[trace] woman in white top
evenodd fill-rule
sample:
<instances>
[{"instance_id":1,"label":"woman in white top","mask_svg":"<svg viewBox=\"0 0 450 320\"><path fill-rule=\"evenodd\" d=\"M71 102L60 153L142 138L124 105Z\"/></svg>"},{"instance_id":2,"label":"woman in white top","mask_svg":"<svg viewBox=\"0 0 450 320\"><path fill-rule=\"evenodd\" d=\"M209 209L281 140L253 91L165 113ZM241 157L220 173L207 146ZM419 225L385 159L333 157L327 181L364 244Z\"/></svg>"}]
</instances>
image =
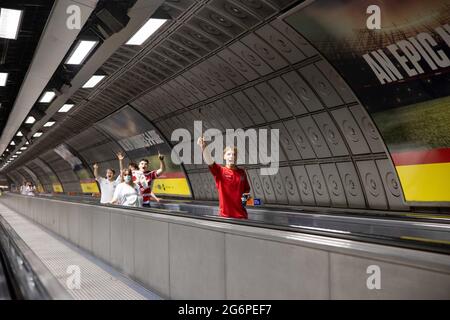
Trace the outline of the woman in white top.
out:
<instances>
[{"instance_id":1,"label":"woman in white top","mask_svg":"<svg viewBox=\"0 0 450 320\"><path fill-rule=\"evenodd\" d=\"M35 194L36 189L35 186L33 186L31 182L27 182L25 189L25 195L32 196L36 195Z\"/></svg>"},{"instance_id":2,"label":"woman in white top","mask_svg":"<svg viewBox=\"0 0 450 320\"><path fill-rule=\"evenodd\" d=\"M132 170L128 169L124 169L122 172L122 176L124 181L117 186L114 192L113 198L111 202L112 204L116 204L125 206L140 207L141 205L141 198L139 188L139 186L132 181Z\"/></svg>"},{"instance_id":3,"label":"woman in white top","mask_svg":"<svg viewBox=\"0 0 450 320\"><path fill-rule=\"evenodd\" d=\"M32 184L31 182L27 182L22 186L21 186L20 190L22 195L34 196L35 194L36 189Z\"/></svg>"}]
</instances>

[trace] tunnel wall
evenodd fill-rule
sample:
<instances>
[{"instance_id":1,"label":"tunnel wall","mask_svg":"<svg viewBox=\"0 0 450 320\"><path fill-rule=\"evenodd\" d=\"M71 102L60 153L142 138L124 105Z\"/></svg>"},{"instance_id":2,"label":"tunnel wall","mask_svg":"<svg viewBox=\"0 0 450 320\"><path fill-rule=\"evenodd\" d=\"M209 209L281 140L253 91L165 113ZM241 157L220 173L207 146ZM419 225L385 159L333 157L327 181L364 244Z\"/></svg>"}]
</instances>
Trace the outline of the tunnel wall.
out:
<instances>
[{"instance_id":1,"label":"tunnel wall","mask_svg":"<svg viewBox=\"0 0 450 320\"><path fill-rule=\"evenodd\" d=\"M381 0L369 3L362 1L352 0L341 3L331 0L319 0L286 16L285 20L308 39L341 74L369 112L380 132L390 153L400 180L406 200L411 203L450 205L450 131L448 131L450 98L450 27L449 23L450 7L449 2L441 1L399 0L393 7L391 1ZM377 21L376 29L370 22Z\"/></svg>"},{"instance_id":2,"label":"tunnel wall","mask_svg":"<svg viewBox=\"0 0 450 320\"><path fill-rule=\"evenodd\" d=\"M39 181L42 185L45 193L52 193L53 189L52 182L49 175L45 174L45 173L42 168L38 166L35 162L30 162L27 167L34 173Z\"/></svg>"},{"instance_id":3,"label":"tunnel wall","mask_svg":"<svg viewBox=\"0 0 450 320\"><path fill-rule=\"evenodd\" d=\"M80 89L72 96L73 102L82 106L67 118L55 113L55 119L62 124L55 135L43 135L42 145L54 147L63 142L73 147L84 162L90 166L95 162L100 162L102 170L108 166L118 168L114 153L120 149L127 156L126 161L138 159L129 155L113 132L109 132L102 123L123 130L130 127L130 123L122 123L115 115L138 111L143 131L154 128L172 148L179 142L171 140L173 130L185 128L193 139L184 143L196 148L194 139L200 134L192 125L195 120L202 121L203 131L216 127L225 135L225 129L278 129L280 136L279 172L272 176L260 175L260 169L265 167L259 158L246 148L246 157L250 163L243 165L249 178L253 195L265 204L383 210L410 210L411 203L405 203L401 184L386 145L371 115L368 101L349 85L355 86L322 47L315 42L307 31L286 23L304 1L261 1L257 4L248 2L212 1L200 3L189 0L182 0L175 4L167 2L161 7L174 17L172 23L154 43L143 49L122 45L103 64L109 77L98 90ZM184 163L181 170L188 179L189 191L196 200L217 200L217 194L211 174L205 164ZM64 162L56 158L53 151L47 149L50 165L59 176L65 192L80 192L80 183ZM157 150L141 148L140 152L154 158ZM327 1L317 0L314 4L321 5ZM431 202L423 205L445 205ZM250 144L259 143L251 139Z\"/></svg>"},{"instance_id":4,"label":"tunnel wall","mask_svg":"<svg viewBox=\"0 0 450 320\"><path fill-rule=\"evenodd\" d=\"M54 171L62 185L65 192L75 192L80 193L82 192L79 179L73 170L69 163L68 163L56 153L52 150L47 152L42 155L41 159L45 159L46 164Z\"/></svg>"},{"instance_id":5,"label":"tunnel wall","mask_svg":"<svg viewBox=\"0 0 450 320\"><path fill-rule=\"evenodd\" d=\"M40 180L34 172L27 167L26 166L22 166L21 169L24 173L25 171L31 179L30 181L33 182L34 186L35 186L37 191L41 193L45 192L49 192L44 189L44 185L42 184Z\"/></svg>"},{"instance_id":6,"label":"tunnel wall","mask_svg":"<svg viewBox=\"0 0 450 320\"><path fill-rule=\"evenodd\" d=\"M55 172L45 161L40 158L36 158L31 162L29 163L30 167L35 166L37 172L41 173L40 178L44 180L42 181L47 181L51 184L48 188L48 189L55 193L63 193L64 191L62 184L59 178Z\"/></svg>"},{"instance_id":7,"label":"tunnel wall","mask_svg":"<svg viewBox=\"0 0 450 320\"><path fill-rule=\"evenodd\" d=\"M14 189L17 191L18 191L20 187L23 183L25 180L26 179L22 176L16 171L11 171L13 172L9 172L6 174L9 179L13 182L15 188L10 188L14 191Z\"/></svg>"},{"instance_id":8,"label":"tunnel wall","mask_svg":"<svg viewBox=\"0 0 450 320\"><path fill-rule=\"evenodd\" d=\"M75 149L78 153L86 162L91 168L95 162L99 165L99 175L104 176L105 168L113 168L118 174L119 170L119 163L116 155L119 151L123 151L121 147L115 142L96 128L92 127L67 141L68 144ZM129 163L130 161L125 152L124 154L125 158L123 163Z\"/></svg>"},{"instance_id":9,"label":"tunnel wall","mask_svg":"<svg viewBox=\"0 0 450 320\"><path fill-rule=\"evenodd\" d=\"M224 49L209 59L177 77L172 82L151 91L131 104L152 120L168 140L172 131L180 127L188 129L194 135L193 128L189 126L193 120L201 120L205 128L220 128L223 132L227 128L271 128L280 130L280 169L276 176L263 176L259 174L260 164L246 166L253 194L264 203L334 207L385 209L400 210L408 208L402 204L400 187L381 138L367 113L340 77L303 38L280 20L274 20L271 24L258 29L233 45L233 49ZM95 128L89 128L66 142L71 145L88 164L98 161L117 168L113 152L123 149ZM205 165L185 164L195 199L216 200L217 194L212 177ZM42 156L58 176L66 192L81 192L80 183L68 164L51 150ZM278 47L272 47L268 43L283 43Z\"/></svg>"},{"instance_id":10,"label":"tunnel wall","mask_svg":"<svg viewBox=\"0 0 450 320\"><path fill-rule=\"evenodd\" d=\"M0 175L0 185L3 186L9 187L10 181L9 182L10 178L6 175L2 175L4 174Z\"/></svg>"}]
</instances>

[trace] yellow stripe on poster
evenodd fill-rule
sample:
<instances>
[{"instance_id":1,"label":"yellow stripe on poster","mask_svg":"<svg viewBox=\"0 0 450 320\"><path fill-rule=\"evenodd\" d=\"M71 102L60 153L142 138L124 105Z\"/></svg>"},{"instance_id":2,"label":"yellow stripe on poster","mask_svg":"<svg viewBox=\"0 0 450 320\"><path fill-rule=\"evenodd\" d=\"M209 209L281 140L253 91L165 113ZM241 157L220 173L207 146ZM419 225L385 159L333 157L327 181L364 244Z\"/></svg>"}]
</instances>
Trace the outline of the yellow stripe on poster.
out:
<instances>
[{"instance_id":1,"label":"yellow stripe on poster","mask_svg":"<svg viewBox=\"0 0 450 320\"><path fill-rule=\"evenodd\" d=\"M63 191L62 185L60 184L54 183L53 185L52 183L53 191L56 193L62 193Z\"/></svg>"},{"instance_id":2,"label":"yellow stripe on poster","mask_svg":"<svg viewBox=\"0 0 450 320\"><path fill-rule=\"evenodd\" d=\"M418 237L406 236L402 236L399 238L409 240L421 241L425 242L434 243L445 244L450 245L450 241L444 240L438 240L422 238Z\"/></svg>"},{"instance_id":3,"label":"yellow stripe on poster","mask_svg":"<svg viewBox=\"0 0 450 320\"><path fill-rule=\"evenodd\" d=\"M187 180L184 178L167 178L163 179L155 179L153 183L152 190L155 194L160 195L164 195L187 196L191 196L189 186Z\"/></svg>"},{"instance_id":4,"label":"yellow stripe on poster","mask_svg":"<svg viewBox=\"0 0 450 320\"><path fill-rule=\"evenodd\" d=\"M81 188L83 193L98 193L100 192L98 188L97 183L93 182L91 183L80 183Z\"/></svg>"},{"instance_id":5,"label":"yellow stripe on poster","mask_svg":"<svg viewBox=\"0 0 450 320\"><path fill-rule=\"evenodd\" d=\"M433 164L425 164L401 166L396 166L399 177L404 193L406 201L411 201L442 202L450 202L450 163L435 163Z\"/></svg>"}]
</instances>

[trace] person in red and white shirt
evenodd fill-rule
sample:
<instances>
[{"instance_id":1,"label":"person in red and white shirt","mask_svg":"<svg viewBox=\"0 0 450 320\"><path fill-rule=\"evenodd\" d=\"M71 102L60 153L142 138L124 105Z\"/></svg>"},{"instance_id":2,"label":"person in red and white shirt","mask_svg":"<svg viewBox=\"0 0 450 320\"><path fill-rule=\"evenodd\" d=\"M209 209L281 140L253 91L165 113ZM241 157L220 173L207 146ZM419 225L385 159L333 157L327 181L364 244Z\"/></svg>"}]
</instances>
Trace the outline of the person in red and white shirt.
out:
<instances>
[{"instance_id":1,"label":"person in red and white shirt","mask_svg":"<svg viewBox=\"0 0 450 320\"><path fill-rule=\"evenodd\" d=\"M150 198L154 198L158 203L161 199L154 194L151 189L151 185L152 181L162 174L165 169L164 156L158 153L158 157L160 162L160 168L156 170L149 171L148 168L149 161L146 159L141 159L139 163L139 169L142 174L145 178L146 184L141 183L141 194L143 198L143 206L150 206Z\"/></svg>"},{"instance_id":2,"label":"person in red and white shirt","mask_svg":"<svg viewBox=\"0 0 450 320\"><path fill-rule=\"evenodd\" d=\"M248 215L242 200L243 197L247 198L249 196L250 188L245 170L241 169L236 166L237 150L235 147L225 147L224 154L225 166L221 166L215 163L208 152L205 152L206 144L203 137L198 139L198 143L202 151L205 161L208 165L210 171L214 177L219 196L219 215L223 217L243 219L247 219Z\"/></svg>"}]
</instances>

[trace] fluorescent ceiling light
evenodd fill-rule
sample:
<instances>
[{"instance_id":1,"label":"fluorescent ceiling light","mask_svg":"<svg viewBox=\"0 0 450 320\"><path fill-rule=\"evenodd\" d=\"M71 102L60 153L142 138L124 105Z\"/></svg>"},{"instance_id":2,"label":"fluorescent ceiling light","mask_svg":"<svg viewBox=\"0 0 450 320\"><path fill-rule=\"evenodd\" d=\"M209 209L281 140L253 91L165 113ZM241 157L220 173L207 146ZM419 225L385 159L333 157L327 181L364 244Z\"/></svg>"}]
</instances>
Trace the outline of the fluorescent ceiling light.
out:
<instances>
[{"instance_id":1,"label":"fluorescent ceiling light","mask_svg":"<svg viewBox=\"0 0 450 320\"><path fill-rule=\"evenodd\" d=\"M8 77L8 73L0 73L0 86L6 86L7 79Z\"/></svg>"},{"instance_id":2,"label":"fluorescent ceiling light","mask_svg":"<svg viewBox=\"0 0 450 320\"><path fill-rule=\"evenodd\" d=\"M17 158L18 156L17 155L13 155L12 158Z\"/></svg>"},{"instance_id":3,"label":"fluorescent ceiling light","mask_svg":"<svg viewBox=\"0 0 450 320\"><path fill-rule=\"evenodd\" d=\"M27 124L33 124L36 120L33 116L29 116L25 122Z\"/></svg>"},{"instance_id":4,"label":"fluorescent ceiling light","mask_svg":"<svg viewBox=\"0 0 450 320\"><path fill-rule=\"evenodd\" d=\"M93 88L106 76L104 75L94 75L81 87L84 88Z\"/></svg>"},{"instance_id":5,"label":"fluorescent ceiling light","mask_svg":"<svg viewBox=\"0 0 450 320\"><path fill-rule=\"evenodd\" d=\"M81 64L84 60L94 48L98 42L96 41L91 41L81 40L77 45L68 59L66 63L67 64L77 65Z\"/></svg>"},{"instance_id":6,"label":"fluorescent ceiling light","mask_svg":"<svg viewBox=\"0 0 450 320\"><path fill-rule=\"evenodd\" d=\"M75 105L73 104L64 104L59 110L58 112L67 112Z\"/></svg>"},{"instance_id":7,"label":"fluorescent ceiling light","mask_svg":"<svg viewBox=\"0 0 450 320\"><path fill-rule=\"evenodd\" d=\"M24 144L29 145L29 142L28 141Z\"/></svg>"},{"instance_id":8,"label":"fluorescent ceiling light","mask_svg":"<svg viewBox=\"0 0 450 320\"><path fill-rule=\"evenodd\" d=\"M164 19L157 19L151 18L130 38L126 44L129 45L140 45L143 43L154 33L168 20Z\"/></svg>"},{"instance_id":9,"label":"fluorescent ceiling light","mask_svg":"<svg viewBox=\"0 0 450 320\"><path fill-rule=\"evenodd\" d=\"M23 135L20 130L16 135L16 136L20 137L24 136Z\"/></svg>"},{"instance_id":10,"label":"fluorescent ceiling light","mask_svg":"<svg viewBox=\"0 0 450 320\"><path fill-rule=\"evenodd\" d=\"M18 33L20 21L21 20L22 10L18 10L1 8L0 15L0 38L12 39L16 39Z\"/></svg>"},{"instance_id":11,"label":"fluorescent ceiling light","mask_svg":"<svg viewBox=\"0 0 450 320\"><path fill-rule=\"evenodd\" d=\"M21 147L20 150L26 150L28 148L26 147Z\"/></svg>"},{"instance_id":12,"label":"fluorescent ceiling light","mask_svg":"<svg viewBox=\"0 0 450 320\"><path fill-rule=\"evenodd\" d=\"M16 154L22 154L22 152L21 151L17 151Z\"/></svg>"},{"instance_id":13,"label":"fluorescent ceiling light","mask_svg":"<svg viewBox=\"0 0 450 320\"><path fill-rule=\"evenodd\" d=\"M37 132L32 136L35 137L39 137L44 133L40 132Z\"/></svg>"},{"instance_id":14,"label":"fluorescent ceiling light","mask_svg":"<svg viewBox=\"0 0 450 320\"><path fill-rule=\"evenodd\" d=\"M44 127L50 127L54 125L55 123L55 121L50 121L46 123L45 122Z\"/></svg>"},{"instance_id":15,"label":"fluorescent ceiling light","mask_svg":"<svg viewBox=\"0 0 450 320\"><path fill-rule=\"evenodd\" d=\"M6 151L9 152L9 149L7 147Z\"/></svg>"},{"instance_id":16,"label":"fluorescent ceiling light","mask_svg":"<svg viewBox=\"0 0 450 320\"><path fill-rule=\"evenodd\" d=\"M56 92L50 91L46 91L39 102L44 103L50 103L52 101L56 94L54 93Z\"/></svg>"},{"instance_id":17,"label":"fluorescent ceiling light","mask_svg":"<svg viewBox=\"0 0 450 320\"><path fill-rule=\"evenodd\" d=\"M13 141L11 141L10 145L15 146L15 142Z\"/></svg>"}]
</instances>

